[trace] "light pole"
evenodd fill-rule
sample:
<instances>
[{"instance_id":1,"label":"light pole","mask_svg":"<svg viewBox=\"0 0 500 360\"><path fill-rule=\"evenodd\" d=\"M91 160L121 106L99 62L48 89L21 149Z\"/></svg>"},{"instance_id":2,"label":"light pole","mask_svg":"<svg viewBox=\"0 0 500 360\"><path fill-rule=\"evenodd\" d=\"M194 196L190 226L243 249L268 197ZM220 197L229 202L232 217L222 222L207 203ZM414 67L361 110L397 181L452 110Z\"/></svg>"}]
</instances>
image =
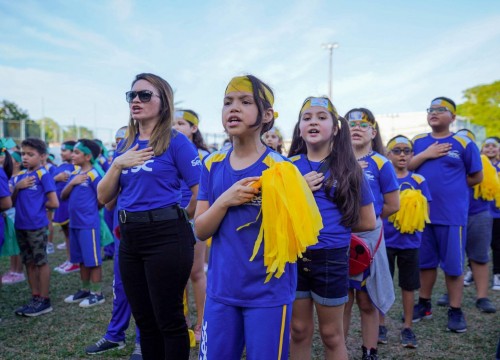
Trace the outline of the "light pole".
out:
<instances>
[{"instance_id":1,"label":"light pole","mask_svg":"<svg viewBox=\"0 0 500 360\"><path fill-rule=\"evenodd\" d=\"M322 44L323 48L328 50L329 52L329 97L332 102L332 78L333 74L332 73L332 65L333 49L338 48L339 44L336 42L329 42L331 43Z\"/></svg>"}]
</instances>

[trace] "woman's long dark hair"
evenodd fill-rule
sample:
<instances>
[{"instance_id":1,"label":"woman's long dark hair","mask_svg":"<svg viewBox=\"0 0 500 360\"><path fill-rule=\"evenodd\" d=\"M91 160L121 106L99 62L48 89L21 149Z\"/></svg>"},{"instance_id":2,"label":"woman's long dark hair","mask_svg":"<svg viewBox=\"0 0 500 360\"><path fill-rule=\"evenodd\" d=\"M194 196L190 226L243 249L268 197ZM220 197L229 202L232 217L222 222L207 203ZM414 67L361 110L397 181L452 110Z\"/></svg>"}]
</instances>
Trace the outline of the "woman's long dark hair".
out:
<instances>
[{"instance_id":1,"label":"woman's long dark hair","mask_svg":"<svg viewBox=\"0 0 500 360\"><path fill-rule=\"evenodd\" d=\"M350 133L347 121L343 118L336 115L331 111L329 111L334 123L334 130L330 139L331 151L326 160L330 171L330 175L325 182L325 192L328 198L337 205L342 215L341 224L346 227L352 227L358 224L360 208L362 183L364 178L363 172L356 159L352 147ZM299 126L301 119L301 114L299 114L298 123L295 125L292 142L288 157L300 154L307 154L307 146L300 134ZM332 197L332 188L335 188L333 192ZM329 103L333 106L328 98ZM335 135L335 128L337 131Z\"/></svg>"}]
</instances>

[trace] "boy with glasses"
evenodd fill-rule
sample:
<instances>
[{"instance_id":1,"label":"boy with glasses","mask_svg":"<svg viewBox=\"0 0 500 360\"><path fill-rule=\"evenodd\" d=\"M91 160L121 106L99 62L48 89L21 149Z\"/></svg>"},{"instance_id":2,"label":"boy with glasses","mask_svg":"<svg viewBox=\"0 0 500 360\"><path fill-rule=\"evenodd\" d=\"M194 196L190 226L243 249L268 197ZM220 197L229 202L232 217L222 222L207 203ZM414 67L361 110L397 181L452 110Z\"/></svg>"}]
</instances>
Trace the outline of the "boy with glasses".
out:
<instances>
[{"instance_id":1,"label":"boy with glasses","mask_svg":"<svg viewBox=\"0 0 500 360\"><path fill-rule=\"evenodd\" d=\"M463 291L463 277L465 242L464 228L467 224L468 199L468 189L482 181L482 166L478 148L473 142L451 132L450 127L456 116L456 105L450 98L439 97L432 100L427 119L432 131L429 133L418 135L413 139L415 155L410 162L409 168L427 179L433 201L430 216L431 223L424 229L420 254L420 278L421 284L419 303L414 307L413 322L432 317L431 300L432 290L437 277L437 266L441 267L445 274L445 280L449 295L450 305L448 312L448 330L460 333L467 331L467 326L461 307Z\"/></svg>"},{"instance_id":2,"label":"boy with glasses","mask_svg":"<svg viewBox=\"0 0 500 360\"><path fill-rule=\"evenodd\" d=\"M383 219L387 255L391 274L394 278L396 258L399 272L399 285L401 289L404 315L404 324L400 336L402 346L408 348L417 348L416 336L411 329L413 313L414 292L420 288L419 269L419 249L421 245L422 229L409 229L399 225L395 219L404 214L414 219L424 220L428 215L428 209L426 204L432 200L425 178L408 170L408 166L413 153L413 144L406 136L398 135L387 142L387 156L393 164L400 187L400 210L392 216ZM385 326L384 317L380 315L379 338L378 343L387 344L387 330ZM415 200L420 200L421 207L415 207ZM411 203L404 201L411 198ZM418 191L424 197L419 197ZM418 208L423 211L417 213Z\"/></svg>"}]
</instances>

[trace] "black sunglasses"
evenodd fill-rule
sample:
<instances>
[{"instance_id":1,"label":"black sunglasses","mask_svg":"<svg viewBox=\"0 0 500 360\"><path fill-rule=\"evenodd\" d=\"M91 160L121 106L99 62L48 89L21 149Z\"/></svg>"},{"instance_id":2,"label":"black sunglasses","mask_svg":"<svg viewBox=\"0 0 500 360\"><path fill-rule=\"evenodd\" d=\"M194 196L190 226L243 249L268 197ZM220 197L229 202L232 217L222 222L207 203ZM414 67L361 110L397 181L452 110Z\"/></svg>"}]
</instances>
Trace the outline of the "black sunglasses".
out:
<instances>
[{"instance_id":1,"label":"black sunglasses","mask_svg":"<svg viewBox=\"0 0 500 360\"><path fill-rule=\"evenodd\" d=\"M399 155L403 152L405 155L409 155L411 153L411 149L409 148L399 149L401 148L395 148L391 150L392 153L396 155Z\"/></svg>"},{"instance_id":2,"label":"black sunglasses","mask_svg":"<svg viewBox=\"0 0 500 360\"><path fill-rule=\"evenodd\" d=\"M128 103L132 103L134 99L138 96L140 101L143 102L149 102L154 94L156 96L160 96L155 94L151 91L147 90L142 90L140 91L130 91L126 92L126 100Z\"/></svg>"}]
</instances>

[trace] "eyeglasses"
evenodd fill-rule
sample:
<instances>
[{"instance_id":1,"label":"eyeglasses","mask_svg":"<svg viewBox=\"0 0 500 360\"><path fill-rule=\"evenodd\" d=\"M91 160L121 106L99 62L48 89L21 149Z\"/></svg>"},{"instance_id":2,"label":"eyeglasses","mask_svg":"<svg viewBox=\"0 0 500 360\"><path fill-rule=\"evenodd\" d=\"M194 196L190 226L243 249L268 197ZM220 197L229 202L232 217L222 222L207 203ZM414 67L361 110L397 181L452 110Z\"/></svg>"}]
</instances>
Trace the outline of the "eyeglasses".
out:
<instances>
[{"instance_id":1,"label":"eyeglasses","mask_svg":"<svg viewBox=\"0 0 500 360\"><path fill-rule=\"evenodd\" d=\"M354 129L357 127L362 131L364 132L368 130L372 125L367 121L363 120L364 121L350 121L348 122L349 126L350 129Z\"/></svg>"},{"instance_id":2,"label":"eyeglasses","mask_svg":"<svg viewBox=\"0 0 500 360\"><path fill-rule=\"evenodd\" d=\"M142 90L140 91L130 91L126 92L126 100L128 103L132 103L134 99L138 96L140 101L143 102L149 102L154 94L156 96L160 96L155 94L151 91L147 90Z\"/></svg>"},{"instance_id":3,"label":"eyeglasses","mask_svg":"<svg viewBox=\"0 0 500 360\"><path fill-rule=\"evenodd\" d=\"M394 155L399 155L403 152L405 155L409 155L411 153L411 149L409 148L399 149L401 148L395 148L390 150Z\"/></svg>"},{"instance_id":4,"label":"eyeglasses","mask_svg":"<svg viewBox=\"0 0 500 360\"><path fill-rule=\"evenodd\" d=\"M439 114L443 113L447 111L449 111L449 109L445 107L436 107L434 108L429 108L427 109L427 113L429 114L433 112L435 112Z\"/></svg>"}]
</instances>

